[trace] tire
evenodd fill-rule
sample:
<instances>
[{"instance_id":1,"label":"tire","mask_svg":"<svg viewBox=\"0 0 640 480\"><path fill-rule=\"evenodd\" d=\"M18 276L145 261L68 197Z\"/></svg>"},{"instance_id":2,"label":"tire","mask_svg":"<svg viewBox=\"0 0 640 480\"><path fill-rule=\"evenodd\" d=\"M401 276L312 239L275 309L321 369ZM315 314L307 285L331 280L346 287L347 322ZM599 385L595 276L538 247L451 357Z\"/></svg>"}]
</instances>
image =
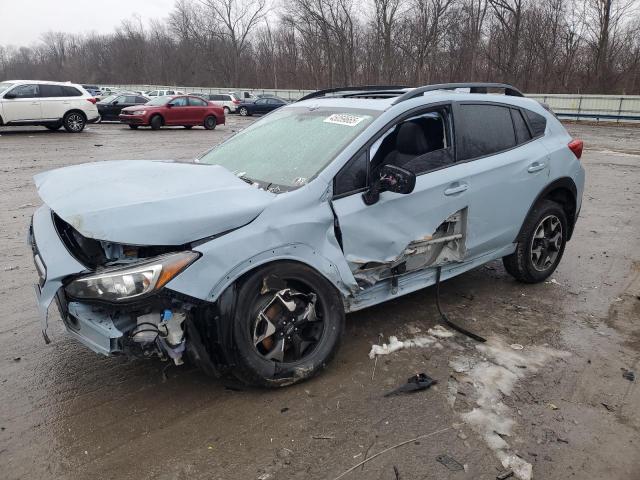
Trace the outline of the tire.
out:
<instances>
[{"instance_id":1,"label":"tire","mask_svg":"<svg viewBox=\"0 0 640 480\"><path fill-rule=\"evenodd\" d=\"M514 253L503 258L503 263L506 271L519 281L525 283L538 283L544 281L554 272L562 257L566 244L568 231L566 214L561 205L553 201L544 199L536 204L526 219L518 239L516 249Z\"/></svg>"},{"instance_id":2,"label":"tire","mask_svg":"<svg viewBox=\"0 0 640 480\"><path fill-rule=\"evenodd\" d=\"M242 116L249 116L250 114L247 108L245 107L241 107L239 110L239 114Z\"/></svg>"},{"instance_id":3,"label":"tire","mask_svg":"<svg viewBox=\"0 0 640 480\"><path fill-rule=\"evenodd\" d=\"M152 130L157 130L161 128L162 126L162 117L159 115L155 115L151 118L150 122L150 126Z\"/></svg>"},{"instance_id":4,"label":"tire","mask_svg":"<svg viewBox=\"0 0 640 480\"><path fill-rule=\"evenodd\" d=\"M312 377L325 367L336 353L344 330L345 316L341 295L332 284L310 267L294 262L278 262L260 269L249 276L240 286L233 324L234 358L235 362L234 375L245 384L270 388L290 385ZM297 307L291 315L277 298L276 293L292 300ZM269 329L261 319L260 312L268 312L276 330L268 336ZM278 358L281 344L285 345L282 357ZM273 287L266 288L268 279L273 279ZM315 302L308 301L311 293L315 295ZM276 306L280 310L271 310L272 305ZM308 308L311 302L315 308ZM295 316L299 320L291 322Z\"/></svg>"},{"instance_id":5,"label":"tire","mask_svg":"<svg viewBox=\"0 0 640 480\"><path fill-rule=\"evenodd\" d=\"M187 125L183 126L183 127L188 130L192 128L193 126L190 125Z\"/></svg>"},{"instance_id":6,"label":"tire","mask_svg":"<svg viewBox=\"0 0 640 480\"><path fill-rule=\"evenodd\" d=\"M140 126L136 125L129 124L128 126L129 128L134 130L138 129L138 127Z\"/></svg>"},{"instance_id":7,"label":"tire","mask_svg":"<svg viewBox=\"0 0 640 480\"><path fill-rule=\"evenodd\" d=\"M56 131L60 129L62 127L62 123L58 123L58 124L45 125L46 128L52 131Z\"/></svg>"},{"instance_id":8,"label":"tire","mask_svg":"<svg viewBox=\"0 0 640 480\"><path fill-rule=\"evenodd\" d=\"M64 117L62 123L66 131L70 133L78 133L82 132L86 124L86 120L83 114L79 112L72 112L74 111L66 113Z\"/></svg>"},{"instance_id":9,"label":"tire","mask_svg":"<svg viewBox=\"0 0 640 480\"><path fill-rule=\"evenodd\" d=\"M230 114L230 110L229 107L225 106L224 105L223 110L225 115L229 115Z\"/></svg>"},{"instance_id":10,"label":"tire","mask_svg":"<svg viewBox=\"0 0 640 480\"><path fill-rule=\"evenodd\" d=\"M203 124L205 129L209 130L213 130L216 128L217 120L215 116L210 115L205 118Z\"/></svg>"}]
</instances>

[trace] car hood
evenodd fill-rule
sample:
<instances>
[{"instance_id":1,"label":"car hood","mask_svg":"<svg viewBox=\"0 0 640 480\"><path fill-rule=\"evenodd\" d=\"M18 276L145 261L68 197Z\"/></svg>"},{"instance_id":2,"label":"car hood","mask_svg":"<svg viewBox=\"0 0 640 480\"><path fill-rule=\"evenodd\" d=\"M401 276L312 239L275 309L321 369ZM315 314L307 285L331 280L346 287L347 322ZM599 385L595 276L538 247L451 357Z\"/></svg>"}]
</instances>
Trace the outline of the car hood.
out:
<instances>
[{"instance_id":1,"label":"car hood","mask_svg":"<svg viewBox=\"0 0 640 480\"><path fill-rule=\"evenodd\" d=\"M46 172L33 176L39 196L56 214L86 237L119 243L138 245L181 245L230 230L249 223L260 214L276 195L251 186L221 166L163 161L111 161L76 165Z\"/></svg>"}]
</instances>

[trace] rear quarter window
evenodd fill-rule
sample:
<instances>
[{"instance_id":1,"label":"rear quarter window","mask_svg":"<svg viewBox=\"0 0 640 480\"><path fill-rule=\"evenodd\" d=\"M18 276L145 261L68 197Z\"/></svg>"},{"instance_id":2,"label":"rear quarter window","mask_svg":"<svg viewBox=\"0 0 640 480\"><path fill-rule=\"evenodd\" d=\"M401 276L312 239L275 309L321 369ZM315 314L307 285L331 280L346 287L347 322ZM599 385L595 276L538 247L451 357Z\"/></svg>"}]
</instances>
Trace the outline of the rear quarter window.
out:
<instances>
[{"instance_id":1,"label":"rear quarter window","mask_svg":"<svg viewBox=\"0 0 640 480\"><path fill-rule=\"evenodd\" d=\"M534 138L544 135L546 127L546 118L542 115L541 115L529 110L525 109L524 110L526 116Z\"/></svg>"},{"instance_id":2,"label":"rear quarter window","mask_svg":"<svg viewBox=\"0 0 640 480\"><path fill-rule=\"evenodd\" d=\"M68 86L62 86L63 94L63 96L71 97L76 96L81 96L83 95L81 91L74 87Z\"/></svg>"},{"instance_id":3,"label":"rear quarter window","mask_svg":"<svg viewBox=\"0 0 640 480\"><path fill-rule=\"evenodd\" d=\"M510 108L491 104L460 104L455 118L459 151L458 160L467 160L497 153L513 148L516 144L516 139Z\"/></svg>"}]
</instances>

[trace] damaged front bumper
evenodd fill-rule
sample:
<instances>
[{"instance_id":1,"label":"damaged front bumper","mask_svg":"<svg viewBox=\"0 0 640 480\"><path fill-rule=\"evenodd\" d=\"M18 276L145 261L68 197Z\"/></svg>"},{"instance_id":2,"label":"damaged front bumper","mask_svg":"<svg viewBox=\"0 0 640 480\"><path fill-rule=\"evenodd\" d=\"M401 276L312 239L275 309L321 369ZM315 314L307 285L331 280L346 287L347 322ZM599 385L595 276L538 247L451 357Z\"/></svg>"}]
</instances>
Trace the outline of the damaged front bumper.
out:
<instances>
[{"instance_id":1,"label":"damaged front bumper","mask_svg":"<svg viewBox=\"0 0 640 480\"><path fill-rule=\"evenodd\" d=\"M50 341L47 333L50 304L55 301L65 326L70 335L96 353L107 355L129 353L172 358L176 364L182 363L182 354L185 350L185 322L198 301L167 290L163 290L136 301L118 305L105 302L77 301L68 297L65 291L65 283L81 274L89 273L89 269L73 256L60 238L52 212L48 207L43 206L34 213L28 236L39 278L35 288L42 332L46 342Z\"/></svg>"}]
</instances>

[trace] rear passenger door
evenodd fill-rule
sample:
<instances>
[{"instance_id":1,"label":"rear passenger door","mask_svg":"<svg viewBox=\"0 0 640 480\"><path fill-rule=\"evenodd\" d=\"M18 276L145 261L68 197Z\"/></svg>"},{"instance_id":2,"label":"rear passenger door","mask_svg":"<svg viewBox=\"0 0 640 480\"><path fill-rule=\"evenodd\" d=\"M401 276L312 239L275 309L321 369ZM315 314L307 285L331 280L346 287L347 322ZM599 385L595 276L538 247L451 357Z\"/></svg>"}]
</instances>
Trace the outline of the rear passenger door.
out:
<instances>
[{"instance_id":1,"label":"rear passenger door","mask_svg":"<svg viewBox=\"0 0 640 480\"><path fill-rule=\"evenodd\" d=\"M513 243L532 203L549 181L549 163L546 150L540 143L532 130L521 108L487 102L461 102L454 105L458 162L466 162L470 188L467 252L470 258L508 246Z\"/></svg>"}]
</instances>

